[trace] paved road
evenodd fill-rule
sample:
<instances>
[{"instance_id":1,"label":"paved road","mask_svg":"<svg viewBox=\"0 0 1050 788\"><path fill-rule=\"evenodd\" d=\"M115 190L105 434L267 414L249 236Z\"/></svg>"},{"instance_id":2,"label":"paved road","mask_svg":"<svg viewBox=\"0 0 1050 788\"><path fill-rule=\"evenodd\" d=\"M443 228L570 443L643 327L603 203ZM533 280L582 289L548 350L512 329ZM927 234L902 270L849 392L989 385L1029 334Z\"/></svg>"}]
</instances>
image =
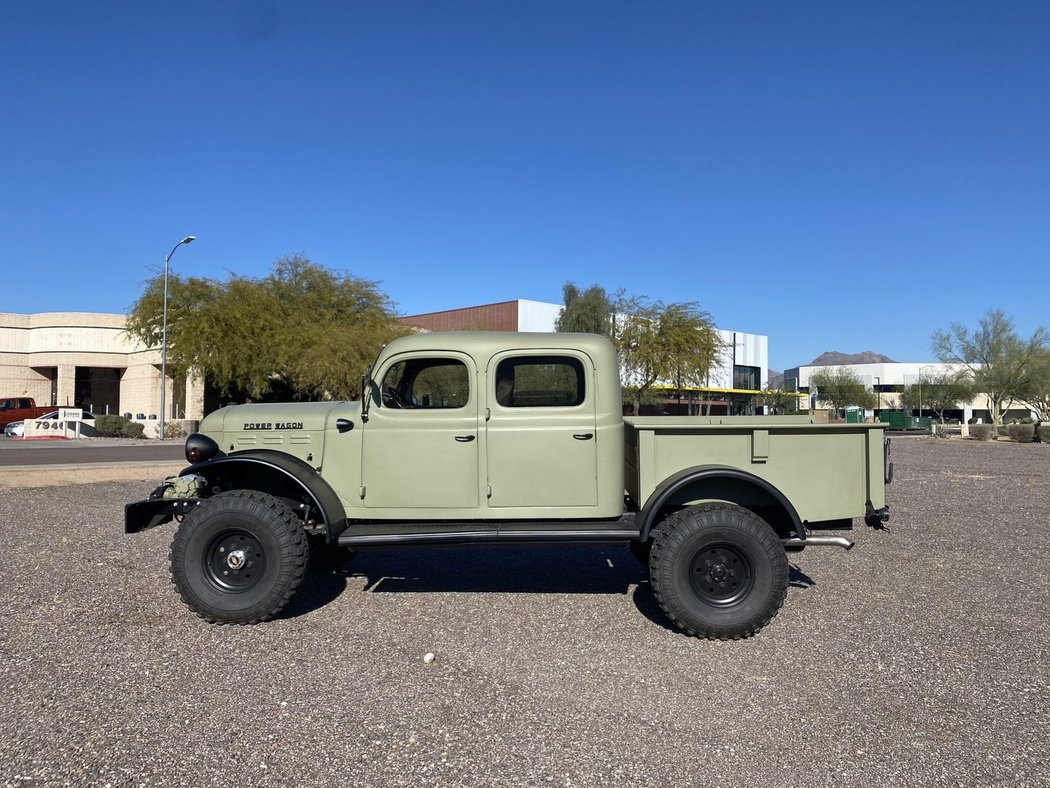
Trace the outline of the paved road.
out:
<instances>
[{"instance_id":1,"label":"paved road","mask_svg":"<svg viewBox=\"0 0 1050 788\"><path fill-rule=\"evenodd\" d=\"M181 440L163 444L155 443L122 445L118 443L58 441L26 441L3 439L0 443L0 466L17 466L81 464L121 462L151 462L183 459L183 444Z\"/></svg>"}]
</instances>

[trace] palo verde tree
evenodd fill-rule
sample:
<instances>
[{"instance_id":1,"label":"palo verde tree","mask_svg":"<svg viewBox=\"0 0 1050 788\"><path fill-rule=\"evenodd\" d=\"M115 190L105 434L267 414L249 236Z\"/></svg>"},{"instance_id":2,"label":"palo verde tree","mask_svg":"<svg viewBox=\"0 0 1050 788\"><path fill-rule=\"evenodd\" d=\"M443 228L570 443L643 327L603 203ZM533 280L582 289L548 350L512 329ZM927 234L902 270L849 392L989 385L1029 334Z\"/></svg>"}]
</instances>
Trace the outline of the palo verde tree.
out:
<instances>
[{"instance_id":1,"label":"palo verde tree","mask_svg":"<svg viewBox=\"0 0 1050 788\"><path fill-rule=\"evenodd\" d=\"M796 393L785 390L782 385L774 385L770 384L755 397L756 404L768 408L770 415L778 415L787 413L798 408L798 397Z\"/></svg>"},{"instance_id":2,"label":"palo verde tree","mask_svg":"<svg viewBox=\"0 0 1050 788\"><path fill-rule=\"evenodd\" d=\"M1044 348L1035 357L1030 366L1030 380L1029 389L1026 393L1026 401L1037 413L1041 422L1050 422L1050 348Z\"/></svg>"},{"instance_id":3,"label":"palo verde tree","mask_svg":"<svg viewBox=\"0 0 1050 788\"><path fill-rule=\"evenodd\" d=\"M559 332L578 332L599 334L607 337L611 334L613 311L613 304L604 288L596 284L581 292L573 283L567 281L563 287L563 300L564 306L555 324L555 330Z\"/></svg>"},{"instance_id":4,"label":"palo verde tree","mask_svg":"<svg viewBox=\"0 0 1050 788\"><path fill-rule=\"evenodd\" d=\"M854 371L847 367L826 367L809 377L809 387L811 391L816 387L816 399L829 405L837 412L851 406L872 409L877 406L877 395L865 385Z\"/></svg>"},{"instance_id":5,"label":"palo verde tree","mask_svg":"<svg viewBox=\"0 0 1050 788\"><path fill-rule=\"evenodd\" d=\"M225 281L169 275L168 332L168 365L174 376L195 372L228 395L259 399L275 396L296 400L316 398L356 398L360 393L360 375L384 343L409 331L396 320L392 303L373 281L331 270L300 256L279 258L268 276L258 279L234 275ZM127 332L151 348L161 345L163 292L163 278L159 276L147 282L143 293L130 310Z\"/></svg>"},{"instance_id":6,"label":"palo verde tree","mask_svg":"<svg viewBox=\"0 0 1050 788\"><path fill-rule=\"evenodd\" d=\"M1016 333L1012 320L1001 310L990 310L979 321L979 327L973 331L959 323L952 323L947 331L936 331L932 338L932 349L942 362L959 364L969 371L976 391L986 394L989 400L993 424L1002 424L1002 413L1016 400L1025 400L1032 383L1030 375L1034 363L1050 343L1050 335L1045 328L1039 327L1029 339L1023 339Z\"/></svg>"},{"instance_id":7,"label":"palo verde tree","mask_svg":"<svg viewBox=\"0 0 1050 788\"><path fill-rule=\"evenodd\" d=\"M612 339L618 353L626 400L631 402L635 413L639 414L643 401L651 401L653 387L657 385L703 385L723 352L722 344L709 314L692 301L666 304L660 301L651 302L644 297L628 297L621 291L615 300Z\"/></svg>"}]
</instances>

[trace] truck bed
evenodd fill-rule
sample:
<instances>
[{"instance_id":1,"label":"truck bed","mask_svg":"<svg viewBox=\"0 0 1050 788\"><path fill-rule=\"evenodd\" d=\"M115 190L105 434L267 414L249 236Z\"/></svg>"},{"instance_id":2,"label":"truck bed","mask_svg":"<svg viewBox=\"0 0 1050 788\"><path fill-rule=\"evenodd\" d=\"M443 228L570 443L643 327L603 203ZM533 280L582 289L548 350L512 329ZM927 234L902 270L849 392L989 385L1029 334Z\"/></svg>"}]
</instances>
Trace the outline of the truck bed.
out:
<instances>
[{"instance_id":1,"label":"truck bed","mask_svg":"<svg viewBox=\"0 0 1050 788\"><path fill-rule=\"evenodd\" d=\"M686 469L704 466L732 467L758 477L772 484L793 502L803 522L819 522L864 517L869 506L877 510L885 506L885 424L814 424L807 416L755 417L659 417L625 417L625 484L628 494L640 504L645 502L661 482Z\"/></svg>"}]
</instances>

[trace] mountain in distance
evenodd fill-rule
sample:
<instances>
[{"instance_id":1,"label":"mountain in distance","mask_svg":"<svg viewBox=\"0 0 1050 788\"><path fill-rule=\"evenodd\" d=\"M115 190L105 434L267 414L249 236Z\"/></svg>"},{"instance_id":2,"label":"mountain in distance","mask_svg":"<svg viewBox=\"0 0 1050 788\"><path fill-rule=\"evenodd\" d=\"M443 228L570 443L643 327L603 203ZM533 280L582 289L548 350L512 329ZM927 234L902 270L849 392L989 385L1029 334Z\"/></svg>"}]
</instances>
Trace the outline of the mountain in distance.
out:
<instances>
[{"instance_id":1,"label":"mountain in distance","mask_svg":"<svg viewBox=\"0 0 1050 788\"><path fill-rule=\"evenodd\" d=\"M826 351L805 366L823 366L876 363L897 363L892 359L882 354L869 351L853 354L847 354L836 351ZM774 389L784 385L784 373L770 368L768 372L768 386Z\"/></svg>"},{"instance_id":2,"label":"mountain in distance","mask_svg":"<svg viewBox=\"0 0 1050 788\"><path fill-rule=\"evenodd\" d=\"M892 359L882 354L869 351L852 354L847 354L836 351L829 351L823 353L806 366L824 366L858 364L889 363L897 363Z\"/></svg>"}]
</instances>

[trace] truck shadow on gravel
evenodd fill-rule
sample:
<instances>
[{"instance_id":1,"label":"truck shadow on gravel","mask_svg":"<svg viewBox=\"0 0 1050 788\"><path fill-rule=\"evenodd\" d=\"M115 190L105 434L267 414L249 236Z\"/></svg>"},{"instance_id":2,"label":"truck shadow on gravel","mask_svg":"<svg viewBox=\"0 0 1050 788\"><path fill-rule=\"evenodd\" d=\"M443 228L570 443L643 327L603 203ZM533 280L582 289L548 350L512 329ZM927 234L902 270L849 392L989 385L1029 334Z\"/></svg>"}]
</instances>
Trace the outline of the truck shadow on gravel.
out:
<instances>
[{"instance_id":1,"label":"truck shadow on gravel","mask_svg":"<svg viewBox=\"0 0 1050 788\"><path fill-rule=\"evenodd\" d=\"M353 593L399 594L403 593L606 594L629 596L641 614L664 629L675 630L661 610L650 585L647 570L638 563L627 549L594 550L590 549L535 548L521 549L422 550L358 553L338 568L326 567L311 568L300 590L279 618L292 618L309 614L340 597L350 585L361 588ZM789 588L804 589L815 586L817 582L792 564L789 569Z\"/></svg>"},{"instance_id":2,"label":"truck shadow on gravel","mask_svg":"<svg viewBox=\"0 0 1050 788\"><path fill-rule=\"evenodd\" d=\"M626 549L610 549L520 548L512 549L479 549L376 552L357 554L344 568L349 577L365 578L365 591L373 593L481 592L486 593L625 594L631 585L647 582L647 572Z\"/></svg>"}]
</instances>

